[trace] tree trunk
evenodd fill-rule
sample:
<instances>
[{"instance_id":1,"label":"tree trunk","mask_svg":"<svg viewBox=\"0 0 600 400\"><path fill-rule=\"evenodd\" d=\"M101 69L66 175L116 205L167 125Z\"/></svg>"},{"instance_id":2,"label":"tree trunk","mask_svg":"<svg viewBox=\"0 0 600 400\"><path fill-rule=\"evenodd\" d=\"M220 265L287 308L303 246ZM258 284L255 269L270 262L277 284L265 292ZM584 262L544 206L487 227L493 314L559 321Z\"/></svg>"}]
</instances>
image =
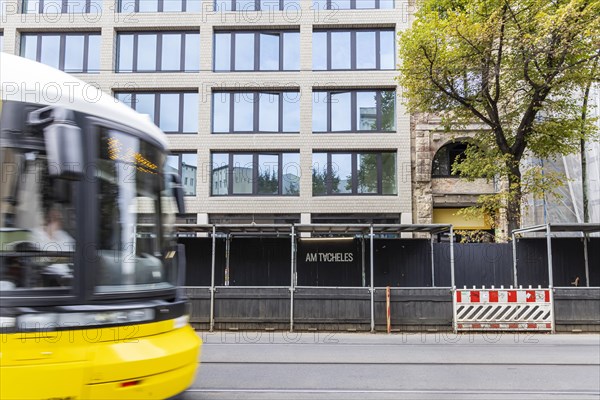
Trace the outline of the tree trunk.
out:
<instances>
[{"instance_id":1,"label":"tree trunk","mask_svg":"<svg viewBox=\"0 0 600 400\"><path fill-rule=\"evenodd\" d=\"M519 167L511 167L510 169L507 205L507 214L506 216L508 224L508 231L507 233L509 237L514 229L520 228L521 220L522 193L521 184L521 172Z\"/></svg>"}]
</instances>

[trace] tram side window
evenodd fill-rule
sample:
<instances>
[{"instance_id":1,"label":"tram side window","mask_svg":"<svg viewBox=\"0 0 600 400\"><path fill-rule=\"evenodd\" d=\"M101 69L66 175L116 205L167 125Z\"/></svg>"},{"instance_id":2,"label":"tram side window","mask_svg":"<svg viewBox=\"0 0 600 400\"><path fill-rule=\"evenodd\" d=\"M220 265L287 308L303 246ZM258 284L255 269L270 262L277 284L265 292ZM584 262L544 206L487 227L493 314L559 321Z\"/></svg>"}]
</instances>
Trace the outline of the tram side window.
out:
<instances>
[{"instance_id":1,"label":"tram side window","mask_svg":"<svg viewBox=\"0 0 600 400\"><path fill-rule=\"evenodd\" d=\"M51 288L71 288L74 271L73 258L76 242L74 188L74 183L49 177L47 162L43 151L0 147L0 158L2 175L0 183L2 195L0 201L0 290L13 290Z\"/></svg>"}]
</instances>

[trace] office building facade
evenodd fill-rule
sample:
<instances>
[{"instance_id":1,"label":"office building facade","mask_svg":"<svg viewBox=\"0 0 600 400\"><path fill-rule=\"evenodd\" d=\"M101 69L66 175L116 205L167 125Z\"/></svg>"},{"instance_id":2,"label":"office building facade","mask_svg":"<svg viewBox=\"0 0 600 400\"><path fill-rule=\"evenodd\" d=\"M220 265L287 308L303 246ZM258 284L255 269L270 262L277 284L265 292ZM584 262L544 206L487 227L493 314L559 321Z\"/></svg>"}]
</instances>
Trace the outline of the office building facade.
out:
<instances>
[{"instance_id":1,"label":"office building facade","mask_svg":"<svg viewBox=\"0 0 600 400\"><path fill-rule=\"evenodd\" d=\"M387 0L248 0L124 0L120 2L93 0L4 0L2 10L2 50L58 67L98 87L148 116L167 133L173 154L168 161L173 170L181 172L186 195L186 222L193 222L417 222L413 216L411 148L411 119L400 99L401 94L396 83L396 34L409 26L411 8L407 2Z\"/></svg>"}]
</instances>

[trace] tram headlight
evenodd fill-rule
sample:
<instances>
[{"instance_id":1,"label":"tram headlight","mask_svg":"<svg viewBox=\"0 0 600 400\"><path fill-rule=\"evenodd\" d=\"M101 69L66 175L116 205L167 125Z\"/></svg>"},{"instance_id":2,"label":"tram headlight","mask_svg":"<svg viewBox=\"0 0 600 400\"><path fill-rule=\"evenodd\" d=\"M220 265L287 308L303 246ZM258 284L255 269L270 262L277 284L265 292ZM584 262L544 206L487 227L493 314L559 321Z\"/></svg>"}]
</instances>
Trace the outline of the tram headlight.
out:
<instances>
[{"instance_id":1,"label":"tram headlight","mask_svg":"<svg viewBox=\"0 0 600 400\"><path fill-rule=\"evenodd\" d=\"M144 322L153 320L155 315L154 309L148 308L143 308L145 309L122 310L95 312L87 312L60 314L59 322L60 326L88 326L103 325L118 324L138 322Z\"/></svg>"},{"instance_id":2,"label":"tram headlight","mask_svg":"<svg viewBox=\"0 0 600 400\"><path fill-rule=\"evenodd\" d=\"M181 328L189 324L189 315L183 315L179 317L178 317L173 320L174 324L173 330L174 329L176 329Z\"/></svg>"},{"instance_id":3,"label":"tram headlight","mask_svg":"<svg viewBox=\"0 0 600 400\"><path fill-rule=\"evenodd\" d=\"M79 327L77 326L85 327L146 322L154 320L155 314L155 310L151 308L143 308L141 309L100 311L92 312L58 313L36 313L20 315L16 320L18 327L23 330L53 330L58 328Z\"/></svg>"}]
</instances>

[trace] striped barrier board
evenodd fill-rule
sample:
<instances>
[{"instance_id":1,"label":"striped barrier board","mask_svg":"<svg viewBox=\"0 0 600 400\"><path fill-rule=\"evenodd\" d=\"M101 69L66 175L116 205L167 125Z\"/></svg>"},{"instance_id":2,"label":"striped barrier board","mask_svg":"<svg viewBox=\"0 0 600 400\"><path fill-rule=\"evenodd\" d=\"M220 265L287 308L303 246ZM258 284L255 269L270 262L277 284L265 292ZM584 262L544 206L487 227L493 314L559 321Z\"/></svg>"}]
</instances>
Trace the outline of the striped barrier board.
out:
<instances>
[{"instance_id":1,"label":"striped barrier board","mask_svg":"<svg viewBox=\"0 0 600 400\"><path fill-rule=\"evenodd\" d=\"M454 312L455 330L460 331L471 331L475 330L488 331L504 331L508 330L517 331L533 330L538 331L553 331L553 309L552 294L550 289L522 289L503 289L484 289L464 289L455 289L454 300Z\"/></svg>"}]
</instances>

